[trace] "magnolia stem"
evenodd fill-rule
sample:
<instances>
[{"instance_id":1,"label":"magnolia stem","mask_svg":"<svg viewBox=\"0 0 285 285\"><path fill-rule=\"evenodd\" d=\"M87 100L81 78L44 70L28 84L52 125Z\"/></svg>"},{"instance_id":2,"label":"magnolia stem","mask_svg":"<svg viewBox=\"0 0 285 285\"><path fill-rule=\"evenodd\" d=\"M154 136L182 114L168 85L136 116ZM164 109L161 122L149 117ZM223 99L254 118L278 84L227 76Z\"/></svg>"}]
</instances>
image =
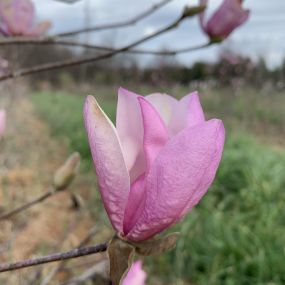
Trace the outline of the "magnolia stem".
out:
<instances>
[{"instance_id":1,"label":"magnolia stem","mask_svg":"<svg viewBox=\"0 0 285 285\"><path fill-rule=\"evenodd\" d=\"M76 258L84 256L98 253L103 252L107 250L107 243L103 243L98 245L81 248L79 248L66 252L53 254L42 257L31 259L29 259L13 263L1 264L0 265L0 272L4 272L21 269L24 268L38 265L57 261L61 261L69 259Z\"/></svg>"},{"instance_id":2,"label":"magnolia stem","mask_svg":"<svg viewBox=\"0 0 285 285\"><path fill-rule=\"evenodd\" d=\"M57 62L53 63L48 63L20 70L14 72L8 73L0 77L0 81L3 81L9 79L37 73L50 70L53 70L65 67L69 67L81 64L90 63L109 58L115 55L120 53L125 52L136 46L165 33L178 27L181 22L186 18L193 16L195 14L188 16L184 11L181 16L170 24L163 28L149 35L137 40L130 44L126 46L104 54L97 56L85 57L78 59L71 59Z\"/></svg>"},{"instance_id":3,"label":"magnolia stem","mask_svg":"<svg viewBox=\"0 0 285 285\"><path fill-rule=\"evenodd\" d=\"M56 191L53 189L45 193L39 197L31 201L26 203L27 204L22 205L15 209L1 215L0 217L0 221L6 219L10 218L14 215L19 213L41 202L42 202L56 193L58 193L58 191Z\"/></svg>"}]
</instances>

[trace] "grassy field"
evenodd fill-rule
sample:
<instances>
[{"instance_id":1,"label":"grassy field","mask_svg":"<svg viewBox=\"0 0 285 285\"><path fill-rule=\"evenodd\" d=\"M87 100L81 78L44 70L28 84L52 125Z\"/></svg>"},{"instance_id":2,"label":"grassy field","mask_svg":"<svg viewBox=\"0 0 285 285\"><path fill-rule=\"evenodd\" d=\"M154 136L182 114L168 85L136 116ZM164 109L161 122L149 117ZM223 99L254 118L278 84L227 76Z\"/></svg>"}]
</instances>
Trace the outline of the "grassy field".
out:
<instances>
[{"instance_id":1,"label":"grassy field","mask_svg":"<svg viewBox=\"0 0 285 285\"><path fill-rule=\"evenodd\" d=\"M146 262L150 278L149 284L156 284L156 278L166 284L211 284L240 285L255 284L266 285L285 284L285 213L284 209L285 193L285 154L280 146L280 142L284 141L285 118L283 114L284 110L285 96L281 94L260 94L249 89L234 94L230 90L214 91L207 95L202 96L203 106L209 117L215 116L224 119L227 131L227 139L222 162L215 183L202 201L183 222L174 228L182 233L176 250L154 258L148 258ZM91 165L89 150L83 125L82 108L84 97L59 93L41 92L33 95L32 99L41 117L45 119L50 125L54 136L64 137L70 145L71 149L80 151L85 160L87 167ZM107 113L114 121L115 115L115 94L111 95L114 90L103 90L98 93L99 101ZM182 88L170 92L179 96L187 93Z\"/></svg>"}]
</instances>

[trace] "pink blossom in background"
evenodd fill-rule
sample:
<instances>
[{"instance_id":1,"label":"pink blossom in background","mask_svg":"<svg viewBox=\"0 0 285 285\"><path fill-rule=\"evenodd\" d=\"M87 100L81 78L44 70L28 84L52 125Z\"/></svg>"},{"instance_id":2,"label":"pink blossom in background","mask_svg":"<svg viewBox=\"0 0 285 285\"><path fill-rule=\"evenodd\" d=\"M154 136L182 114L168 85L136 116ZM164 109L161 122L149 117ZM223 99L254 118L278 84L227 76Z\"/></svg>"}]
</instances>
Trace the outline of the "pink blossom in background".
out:
<instances>
[{"instance_id":1,"label":"pink blossom in background","mask_svg":"<svg viewBox=\"0 0 285 285\"><path fill-rule=\"evenodd\" d=\"M2 137L5 131L6 127L6 111L4 109L0 109L0 138Z\"/></svg>"},{"instance_id":2,"label":"pink blossom in background","mask_svg":"<svg viewBox=\"0 0 285 285\"><path fill-rule=\"evenodd\" d=\"M224 0L223 2L214 14L213 14L208 21L205 21L205 12L200 13L199 18L200 16L200 23L203 30L210 38L212 40L222 40L228 37L235 29L241 25L248 19L249 15L249 11L242 8L242 0ZM208 5L208 0L200 0L200 5Z\"/></svg>"},{"instance_id":3,"label":"pink blossom in background","mask_svg":"<svg viewBox=\"0 0 285 285\"><path fill-rule=\"evenodd\" d=\"M133 263L130 269L125 278L122 282L122 285L145 285L145 281L147 277L147 275L144 270L143 272L142 266L142 262L140 261L135 261L137 262Z\"/></svg>"},{"instance_id":4,"label":"pink blossom in background","mask_svg":"<svg viewBox=\"0 0 285 285\"><path fill-rule=\"evenodd\" d=\"M49 29L52 24L48 21L44 21L34 25L35 11L33 3L29 0L0 0L0 32L5 36L38 36L45 33Z\"/></svg>"},{"instance_id":5,"label":"pink blossom in background","mask_svg":"<svg viewBox=\"0 0 285 285\"><path fill-rule=\"evenodd\" d=\"M213 181L222 155L225 133L222 121L217 119L205 120L197 91L184 97L179 101L168 95L157 93L143 97L120 87L118 97L116 128L102 110L92 95L87 97L84 109L84 119L101 195L111 222L116 231L130 240L139 241L149 239L182 219L200 200L207 191Z\"/></svg>"},{"instance_id":6,"label":"pink blossom in background","mask_svg":"<svg viewBox=\"0 0 285 285\"><path fill-rule=\"evenodd\" d=\"M8 70L9 68L9 62L5 59L1 57L0 58L0 76L4 75Z\"/></svg>"}]
</instances>

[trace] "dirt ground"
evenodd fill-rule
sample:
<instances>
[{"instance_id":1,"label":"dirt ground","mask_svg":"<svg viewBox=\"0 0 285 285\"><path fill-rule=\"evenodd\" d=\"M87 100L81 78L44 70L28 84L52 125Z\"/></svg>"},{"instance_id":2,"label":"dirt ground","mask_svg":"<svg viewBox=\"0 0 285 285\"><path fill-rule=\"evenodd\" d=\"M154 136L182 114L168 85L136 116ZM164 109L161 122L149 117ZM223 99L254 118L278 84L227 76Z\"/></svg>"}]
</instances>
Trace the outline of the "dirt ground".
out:
<instances>
[{"instance_id":1,"label":"dirt ground","mask_svg":"<svg viewBox=\"0 0 285 285\"><path fill-rule=\"evenodd\" d=\"M65 160L69 154L65 142L51 138L49 127L38 117L28 96L23 95L12 96L9 100L1 98L3 103L7 108L8 117L7 122L7 131L0 143L0 213L3 213L40 195L49 189L55 171ZM19 260L36 256L74 248L86 237L95 224L87 208L85 202L79 211L71 208L71 193L76 190L82 192L83 201L89 199L90 187L95 188L95 179L91 182L82 175L65 191L55 195L42 203L5 221L1 221L0 242L0 262L7 262ZM0 279L0 284L41 284L40 281L58 264L54 264L42 267L1 274ZM77 259L68 264L80 269L62 270L49 284L60 284L64 280L72 277L74 272L83 271L102 258L102 255ZM91 239L92 243L105 241L111 235L110 230L105 230Z\"/></svg>"}]
</instances>

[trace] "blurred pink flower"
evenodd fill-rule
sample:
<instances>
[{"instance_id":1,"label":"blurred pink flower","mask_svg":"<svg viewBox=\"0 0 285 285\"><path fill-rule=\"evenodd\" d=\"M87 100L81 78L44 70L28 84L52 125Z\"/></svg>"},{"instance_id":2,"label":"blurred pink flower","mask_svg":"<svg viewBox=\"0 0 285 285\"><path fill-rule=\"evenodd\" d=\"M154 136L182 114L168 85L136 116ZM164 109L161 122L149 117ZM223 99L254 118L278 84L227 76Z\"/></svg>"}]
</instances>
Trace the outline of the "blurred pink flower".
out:
<instances>
[{"instance_id":1,"label":"blurred pink flower","mask_svg":"<svg viewBox=\"0 0 285 285\"><path fill-rule=\"evenodd\" d=\"M209 36L211 40L215 41L219 41L224 39L228 37L235 29L241 25L248 19L249 15L249 10L243 10L241 0L224 0L223 2L217 10L206 23L205 18L205 12L200 13L199 18L200 16L200 22L201 26L205 33ZM200 5L207 5L208 0L200 0Z\"/></svg>"},{"instance_id":2,"label":"blurred pink flower","mask_svg":"<svg viewBox=\"0 0 285 285\"><path fill-rule=\"evenodd\" d=\"M29 0L2 0L0 3L0 32L5 36L38 36L46 32L50 28L51 24L49 21L43 21L36 25L34 25L35 12L33 3Z\"/></svg>"},{"instance_id":3,"label":"blurred pink flower","mask_svg":"<svg viewBox=\"0 0 285 285\"><path fill-rule=\"evenodd\" d=\"M2 137L5 131L6 127L6 111L4 109L0 109L0 138Z\"/></svg>"},{"instance_id":4,"label":"blurred pink flower","mask_svg":"<svg viewBox=\"0 0 285 285\"><path fill-rule=\"evenodd\" d=\"M125 278L122 282L122 285L144 285L147 275L142 269L142 262L140 261L135 261L137 262L133 263L130 269Z\"/></svg>"},{"instance_id":5,"label":"blurred pink flower","mask_svg":"<svg viewBox=\"0 0 285 285\"><path fill-rule=\"evenodd\" d=\"M8 70L9 68L9 62L5 59L1 57L0 58L0 76L4 75Z\"/></svg>"},{"instance_id":6,"label":"blurred pink flower","mask_svg":"<svg viewBox=\"0 0 285 285\"><path fill-rule=\"evenodd\" d=\"M224 127L222 121L215 119L205 121L204 115L197 92L187 95L179 101L168 95L158 93L143 97L120 87L118 97L116 129L92 96L87 97L84 109L84 119L92 155L97 174L101 195L112 225L120 234L133 241L140 241L148 239L177 222L195 206L207 191L213 180L221 158L224 142Z\"/></svg>"}]
</instances>

